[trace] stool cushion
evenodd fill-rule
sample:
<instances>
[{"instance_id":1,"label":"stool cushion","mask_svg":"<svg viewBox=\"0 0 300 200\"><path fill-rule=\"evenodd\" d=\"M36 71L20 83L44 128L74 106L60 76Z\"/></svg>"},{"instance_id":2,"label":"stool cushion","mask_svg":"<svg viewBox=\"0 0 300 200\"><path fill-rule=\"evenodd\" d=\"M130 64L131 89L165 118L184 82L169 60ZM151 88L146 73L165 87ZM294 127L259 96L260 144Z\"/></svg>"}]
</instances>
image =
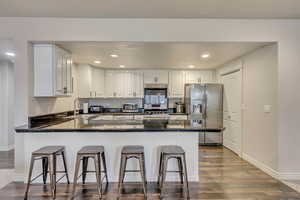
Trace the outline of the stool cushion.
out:
<instances>
[{"instance_id":1,"label":"stool cushion","mask_svg":"<svg viewBox=\"0 0 300 200\"><path fill-rule=\"evenodd\" d=\"M173 155L178 154L184 154L185 152L182 147L174 145L164 145L166 146L161 146L161 152L165 154L173 154L171 155L175 154Z\"/></svg>"},{"instance_id":2,"label":"stool cushion","mask_svg":"<svg viewBox=\"0 0 300 200\"><path fill-rule=\"evenodd\" d=\"M103 153L104 151L104 146L85 146L81 148L78 152L78 154L94 154Z\"/></svg>"},{"instance_id":3,"label":"stool cushion","mask_svg":"<svg viewBox=\"0 0 300 200\"><path fill-rule=\"evenodd\" d=\"M43 147L37 150L32 153L34 155L47 155L56 154L60 152L64 151L65 147L63 146L46 146L44 147Z\"/></svg>"},{"instance_id":4,"label":"stool cushion","mask_svg":"<svg viewBox=\"0 0 300 200\"><path fill-rule=\"evenodd\" d=\"M144 152L144 147L139 145L127 145L129 146L124 146L122 149L122 154L143 154Z\"/></svg>"}]
</instances>

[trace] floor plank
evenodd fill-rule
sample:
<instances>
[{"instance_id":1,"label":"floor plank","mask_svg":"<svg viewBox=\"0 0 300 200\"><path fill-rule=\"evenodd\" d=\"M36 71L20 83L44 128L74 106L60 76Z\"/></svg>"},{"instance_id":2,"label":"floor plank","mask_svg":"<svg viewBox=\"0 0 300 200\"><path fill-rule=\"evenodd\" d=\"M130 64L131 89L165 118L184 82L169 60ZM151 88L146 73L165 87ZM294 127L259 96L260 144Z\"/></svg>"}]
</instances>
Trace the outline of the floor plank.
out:
<instances>
[{"instance_id":1,"label":"floor plank","mask_svg":"<svg viewBox=\"0 0 300 200\"><path fill-rule=\"evenodd\" d=\"M190 183L190 191L191 199L212 200L224 200L226 199L241 200L300 200L300 194L286 185L276 180L242 159L228 149L221 147L200 147L199 152L199 169L200 183ZM108 200L119 199L129 200L143 199L142 188L140 184L136 183L130 183L126 184L122 195L118 199L117 186L116 182L108 185L106 193L103 198ZM148 199L164 199L180 200L184 199L184 192L180 184L176 183L168 183L163 198L160 198L156 183L148 183ZM0 190L0 200L19 200L23 199L23 194L25 186L23 183L12 183ZM51 199L49 187L45 187L39 184L31 186L30 199L35 200L42 200ZM94 185L88 185L83 187L78 188L76 199L83 200L97 199L97 191ZM63 199L65 200L70 198L71 185L58 184L57 199Z\"/></svg>"}]
</instances>

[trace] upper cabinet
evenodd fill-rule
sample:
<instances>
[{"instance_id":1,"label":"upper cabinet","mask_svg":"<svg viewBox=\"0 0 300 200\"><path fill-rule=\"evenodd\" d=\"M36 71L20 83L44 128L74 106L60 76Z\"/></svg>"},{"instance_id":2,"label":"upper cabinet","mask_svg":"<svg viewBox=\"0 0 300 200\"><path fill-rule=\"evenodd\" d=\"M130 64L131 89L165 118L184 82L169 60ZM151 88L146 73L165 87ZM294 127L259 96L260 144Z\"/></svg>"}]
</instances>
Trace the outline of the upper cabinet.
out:
<instances>
[{"instance_id":1,"label":"upper cabinet","mask_svg":"<svg viewBox=\"0 0 300 200\"><path fill-rule=\"evenodd\" d=\"M106 70L105 75L105 96L111 98L111 97L130 98L139 98L143 97L143 73L140 71L135 71L131 70L127 71L123 70Z\"/></svg>"},{"instance_id":2,"label":"upper cabinet","mask_svg":"<svg viewBox=\"0 0 300 200\"><path fill-rule=\"evenodd\" d=\"M174 70L169 72L169 89L168 87L169 93L169 97L183 97L184 95L184 87L186 80L186 72L184 71Z\"/></svg>"},{"instance_id":3,"label":"upper cabinet","mask_svg":"<svg viewBox=\"0 0 300 200\"><path fill-rule=\"evenodd\" d=\"M79 65L77 66L78 82L78 94L79 98L89 98L104 97L105 93L104 92L104 70L100 68L89 66L91 65Z\"/></svg>"},{"instance_id":4,"label":"upper cabinet","mask_svg":"<svg viewBox=\"0 0 300 200\"><path fill-rule=\"evenodd\" d=\"M91 67L91 86L91 96L94 97L104 97L105 95L105 86L104 71L103 69L95 67Z\"/></svg>"},{"instance_id":5,"label":"upper cabinet","mask_svg":"<svg viewBox=\"0 0 300 200\"><path fill-rule=\"evenodd\" d=\"M211 83L215 82L214 77L214 71L212 70L191 70L186 72L186 83Z\"/></svg>"},{"instance_id":6,"label":"upper cabinet","mask_svg":"<svg viewBox=\"0 0 300 200\"><path fill-rule=\"evenodd\" d=\"M70 96L73 92L72 62L72 58L70 53L54 45L50 44L33 44L34 66L34 97L49 97Z\"/></svg>"},{"instance_id":7,"label":"upper cabinet","mask_svg":"<svg viewBox=\"0 0 300 200\"><path fill-rule=\"evenodd\" d=\"M152 84L156 83L161 84L168 84L168 71L166 70L144 70L144 84Z\"/></svg>"}]
</instances>

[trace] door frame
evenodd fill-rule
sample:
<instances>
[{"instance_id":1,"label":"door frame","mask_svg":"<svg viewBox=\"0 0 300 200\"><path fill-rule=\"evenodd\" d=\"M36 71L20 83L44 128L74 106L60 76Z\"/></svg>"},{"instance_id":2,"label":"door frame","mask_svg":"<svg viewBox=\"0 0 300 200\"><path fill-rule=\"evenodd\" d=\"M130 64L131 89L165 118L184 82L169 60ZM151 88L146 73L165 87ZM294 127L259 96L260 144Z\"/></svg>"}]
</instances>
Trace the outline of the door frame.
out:
<instances>
[{"instance_id":1,"label":"door frame","mask_svg":"<svg viewBox=\"0 0 300 200\"><path fill-rule=\"evenodd\" d=\"M244 71L243 69L244 63L242 59L241 58L237 65L227 66L223 67L228 69L224 69L224 71L219 73L218 78L218 80L221 84L222 82L222 77L233 73L240 72L241 84L241 96L240 115L240 123L241 131L240 144L240 148L239 152L235 152L239 157L243 157L244 137L244 115L244 93L243 95L244 87ZM224 139L223 140L224 142Z\"/></svg>"}]
</instances>

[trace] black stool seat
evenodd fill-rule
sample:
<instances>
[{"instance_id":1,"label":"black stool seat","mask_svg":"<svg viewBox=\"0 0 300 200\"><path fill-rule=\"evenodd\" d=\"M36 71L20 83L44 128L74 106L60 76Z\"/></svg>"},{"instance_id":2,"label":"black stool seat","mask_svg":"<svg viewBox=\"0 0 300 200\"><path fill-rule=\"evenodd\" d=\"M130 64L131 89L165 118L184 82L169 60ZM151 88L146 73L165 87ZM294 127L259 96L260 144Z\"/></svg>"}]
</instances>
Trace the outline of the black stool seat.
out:
<instances>
[{"instance_id":1,"label":"black stool seat","mask_svg":"<svg viewBox=\"0 0 300 200\"><path fill-rule=\"evenodd\" d=\"M124 146L122 149L121 153L124 154L143 154L144 152L144 147L139 145L127 145L129 146Z\"/></svg>"},{"instance_id":2,"label":"black stool seat","mask_svg":"<svg viewBox=\"0 0 300 200\"><path fill-rule=\"evenodd\" d=\"M78 152L78 154L82 154L89 155L87 154L95 155L93 154L103 153L104 151L104 147L102 146L84 146L86 147L82 147Z\"/></svg>"},{"instance_id":3,"label":"black stool seat","mask_svg":"<svg viewBox=\"0 0 300 200\"><path fill-rule=\"evenodd\" d=\"M161 147L161 152L164 154L176 155L177 154L184 154L185 152L182 147L174 145L166 145Z\"/></svg>"},{"instance_id":4,"label":"black stool seat","mask_svg":"<svg viewBox=\"0 0 300 200\"><path fill-rule=\"evenodd\" d=\"M61 152L64 151L65 147L63 146L47 146L43 147L33 152L32 155L47 155L56 154Z\"/></svg>"}]
</instances>

